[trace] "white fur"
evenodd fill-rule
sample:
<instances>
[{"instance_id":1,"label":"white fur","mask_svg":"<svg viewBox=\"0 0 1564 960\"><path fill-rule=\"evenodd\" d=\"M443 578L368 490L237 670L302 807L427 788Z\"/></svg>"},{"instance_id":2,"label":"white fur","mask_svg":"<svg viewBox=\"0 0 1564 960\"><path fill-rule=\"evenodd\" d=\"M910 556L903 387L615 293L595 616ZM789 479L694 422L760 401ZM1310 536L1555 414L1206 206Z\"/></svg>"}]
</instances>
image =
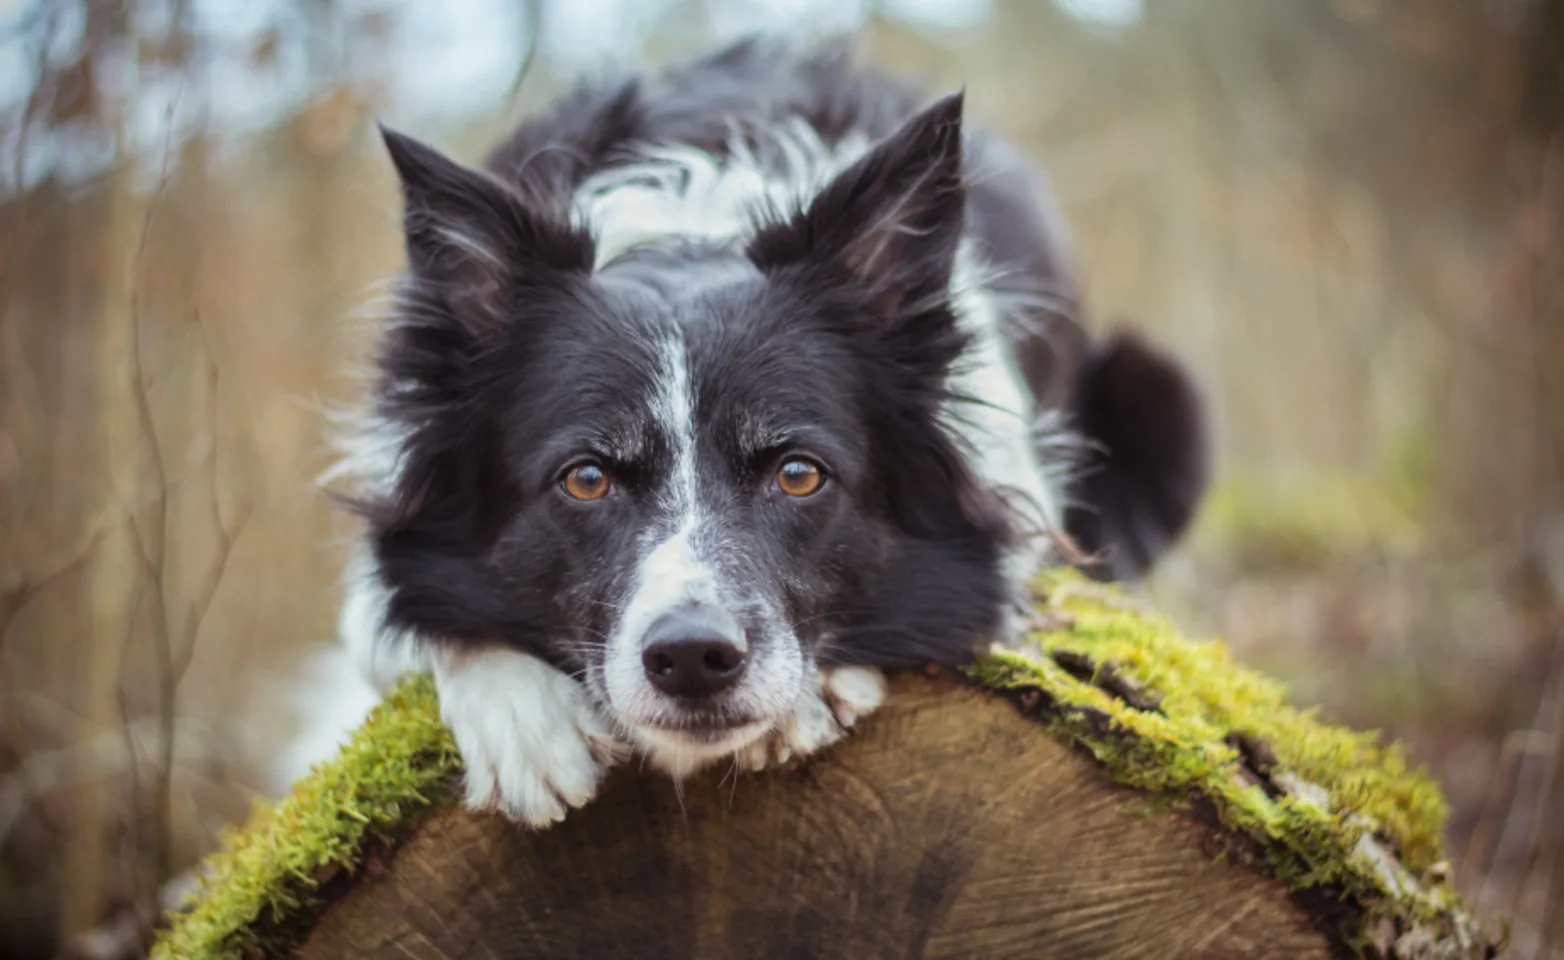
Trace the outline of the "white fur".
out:
<instances>
[{"instance_id":1,"label":"white fur","mask_svg":"<svg viewBox=\"0 0 1564 960\"><path fill-rule=\"evenodd\" d=\"M269 761L266 774L273 792L282 793L317 764L329 760L339 750L396 681L407 674L429 671L429 649L412 633L391 628L385 622L388 597L365 543L357 542L351 547L343 579L344 597L338 616L339 643L308 654L303 672L291 683L290 707L305 719L303 730Z\"/></svg>"},{"instance_id":2,"label":"white fur","mask_svg":"<svg viewBox=\"0 0 1564 960\"><path fill-rule=\"evenodd\" d=\"M439 688L442 718L451 731L465 765L465 798L471 808L497 810L530 826L541 827L562 820L568 810L590 801L606 768L616 760L616 744L601 716L590 703L581 684L532 656L506 649L440 655L434 658L434 678Z\"/></svg>"},{"instance_id":3,"label":"white fur","mask_svg":"<svg viewBox=\"0 0 1564 960\"><path fill-rule=\"evenodd\" d=\"M883 702L886 692L885 678L879 670L865 667L830 667L822 669L822 683L825 701L831 706L836 720L844 727L853 727L859 718L876 710Z\"/></svg>"},{"instance_id":4,"label":"white fur","mask_svg":"<svg viewBox=\"0 0 1564 960\"><path fill-rule=\"evenodd\" d=\"M689 523L649 552L641 564L636 586L605 651L604 678L611 709L623 735L641 751L650 766L680 778L716 760L731 755L768 731L764 723L734 729L729 736L716 743L697 742L665 728L678 720L676 704L649 685L641 661L642 639L649 627L663 614L690 602L723 605L734 587L724 590L714 567L699 558L693 538L693 523ZM754 717L784 717L803 687L804 666L801 648L791 626L773 612L767 618L771 640L750 653L751 657L740 685L729 694L729 708Z\"/></svg>"},{"instance_id":5,"label":"white fur","mask_svg":"<svg viewBox=\"0 0 1564 960\"><path fill-rule=\"evenodd\" d=\"M776 721L765 723L757 723L734 729L720 741L710 743L696 742L672 732L650 727L636 729L630 735L647 766L677 780L683 779L717 762L741 756L754 744L761 741L776 728Z\"/></svg>"},{"instance_id":6,"label":"white fur","mask_svg":"<svg viewBox=\"0 0 1564 960\"><path fill-rule=\"evenodd\" d=\"M703 554L693 455L693 412L682 342L668 343L657 414L679 441L679 528L662 542L648 543L635 588L604 669L611 702L607 716L589 702L583 684L531 657L508 651L434 657L422 639L385 626L386 591L364 547L349 562L340 626L342 641L364 678L381 690L403 673L432 671L446 718L468 769L467 800L474 806L491 806L534 826L547 825L590 798L617 748L609 732L610 722L657 768L679 777L728 757L750 770L812 753L836 740L884 700L884 677L868 668L825 668L808 677L796 643L768 643L769 657L749 665L748 693L760 714L781 717L771 726L753 725L716 744L697 744L654 727L626 721L614 712L646 707L651 698L640 664L638 637L659 613L678 601L723 593L719 570ZM784 160L780 173L758 162L740 140L727 161L684 147L647 147L644 161L599 174L579 189L575 208L594 229L600 265L643 242L673 235L717 239L744 238L759 211L797 206L865 152L870 144L860 136L829 147L801 120L783 127L772 146ZM1002 343L1002 325L1013 318L985 280L990 273L970 244L962 244L953 285L953 305L975 341L955 387L978 402L947 411L971 452L971 466L981 481L1006 494L1024 528L1040 532L1058 528L1060 508L1055 482L1037 458L1039 412ZM403 438L395 427L371 416L356 424L334 476L380 492L394 485ZM340 742L343 726L368 707L362 697L316 715L318 733L301 738L319 753L325 743ZM1007 559L1007 572L1019 595L1049 553L1048 538L1035 535Z\"/></svg>"},{"instance_id":7,"label":"white fur","mask_svg":"<svg viewBox=\"0 0 1564 960\"><path fill-rule=\"evenodd\" d=\"M730 731L728 736L716 743L696 742L651 724L630 722L622 730L651 767L678 777L683 777L711 763L733 755L769 733L774 724L782 723L797 710L802 699L821 699L821 693L808 685L805 663L798 643L789 631L761 647L748 665L742 684L729 694L729 707L749 715L772 718L767 723L753 724ZM652 711L651 718L671 715L670 703Z\"/></svg>"},{"instance_id":8,"label":"white fur","mask_svg":"<svg viewBox=\"0 0 1564 960\"><path fill-rule=\"evenodd\" d=\"M799 118L773 132L771 145L782 159L782 174L765 169L741 137L735 137L726 163L699 149L681 145L648 145L639 162L616 167L593 176L576 192L576 209L594 229L599 266L640 244L672 236L721 241L748 235L759 211L794 208L828 184L831 178L867 150L871 143L863 137L849 136L835 149L823 143L815 130Z\"/></svg>"},{"instance_id":9,"label":"white fur","mask_svg":"<svg viewBox=\"0 0 1564 960\"><path fill-rule=\"evenodd\" d=\"M835 719L831 705L821 696L811 691L798 699L794 709L764 736L755 739L735 754L735 761L742 770L757 771L788 763L795 758L807 757L842 739L847 732Z\"/></svg>"},{"instance_id":10,"label":"white fur","mask_svg":"<svg viewBox=\"0 0 1564 960\"><path fill-rule=\"evenodd\" d=\"M796 757L806 757L843 738L859 719L877 709L883 702L886 690L884 676L879 670L865 667L825 667L820 670L816 685L802 693L790 714L764 736L755 739L735 754L736 763L743 769L758 770L787 762Z\"/></svg>"},{"instance_id":11,"label":"white fur","mask_svg":"<svg viewBox=\"0 0 1564 960\"><path fill-rule=\"evenodd\" d=\"M305 718L306 723L282 750L269 754L263 767L267 790L274 794L284 793L317 765L329 761L334 757L381 699L382 693L360 676L356 658L345 645L332 645L311 653L302 672L276 685L275 695L285 700L292 712Z\"/></svg>"},{"instance_id":12,"label":"white fur","mask_svg":"<svg viewBox=\"0 0 1564 960\"><path fill-rule=\"evenodd\" d=\"M666 510L678 519L678 527L663 539L645 542L631 593L605 649L604 680L612 713L624 736L638 746L650 765L680 778L719 758L729 756L765 734L771 725L788 715L803 686L803 656L793 627L775 610L764 610L766 640L750 659L739 685L728 694L730 709L767 720L735 729L717 743L694 740L667 728L678 723L677 705L649 683L641 660L644 638L649 628L662 616L693 604L727 609L747 593L742 584L731 583L712 554L721 545L712 543L705 524L695 460L697 439L692 392L684 343L675 333L662 345L653 412L675 449L675 472L668 486ZM750 652L741 637L737 642Z\"/></svg>"},{"instance_id":13,"label":"white fur","mask_svg":"<svg viewBox=\"0 0 1564 960\"><path fill-rule=\"evenodd\" d=\"M352 547L346 569L344 599L338 618L339 637L366 680L382 693L386 692L406 674L427 672L429 668L429 650L413 632L394 628L386 623L389 595L366 544L359 542Z\"/></svg>"},{"instance_id":14,"label":"white fur","mask_svg":"<svg viewBox=\"0 0 1564 960\"><path fill-rule=\"evenodd\" d=\"M1038 435L1041 431L1058 429L1056 419L1037 409L1023 376L1004 344L1005 305L984 282L985 269L969 241L960 247L952 285L957 315L973 339L953 380L954 392L975 402L956 402L947 412L969 450L969 463L980 482L1003 495L1022 538L1005 560L1007 576L1017 597L1024 596L1033 577L1050 560L1054 547L1049 533L1062 529L1062 505L1056 477L1049 475L1038 452L1049 443L1068 444L1068 440Z\"/></svg>"},{"instance_id":15,"label":"white fur","mask_svg":"<svg viewBox=\"0 0 1564 960\"><path fill-rule=\"evenodd\" d=\"M670 702L648 682L641 659L643 639L652 625L666 614L693 604L722 608L734 591L711 556L697 476L694 401L684 342L675 330L661 346L657 388L654 393L653 414L674 447L675 469L667 488L665 508L677 521L677 527L658 541L655 533L640 545L643 551L628 599L605 649L604 679L610 704L630 739L644 746L656 765L675 771L696 763L710 753L722 753L727 744L694 745L675 734L657 728L672 712ZM752 662L743 683L751 688L780 689L790 699L798 679L773 657L764 661L774 669L758 676Z\"/></svg>"},{"instance_id":16,"label":"white fur","mask_svg":"<svg viewBox=\"0 0 1564 960\"><path fill-rule=\"evenodd\" d=\"M648 551L640 563L635 584L605 651L604 680L611 703L625 713L639 713L652 707L659 695L649 686L641 660L641 639L654 622L667 612L688 603L718 604L720 600L714 571L697 556L693 542L694 518L687 518L684 524L671 536ZM640 716L642 723L651 720L651 716Z\"/></svg>"}]
</instances>

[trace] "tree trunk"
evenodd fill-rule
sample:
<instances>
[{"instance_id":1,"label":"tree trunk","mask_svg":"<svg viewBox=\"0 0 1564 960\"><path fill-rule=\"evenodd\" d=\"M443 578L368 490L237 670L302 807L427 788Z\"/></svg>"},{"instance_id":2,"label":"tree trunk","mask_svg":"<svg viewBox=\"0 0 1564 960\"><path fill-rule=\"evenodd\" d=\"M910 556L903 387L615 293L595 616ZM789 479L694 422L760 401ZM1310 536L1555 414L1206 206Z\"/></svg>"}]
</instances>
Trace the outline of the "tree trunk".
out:
<instances>
[{"instance_id":1,"label":"tree trunk","mask_svg":"<svg viewBox=\"0 0 1564 960\"><path fill-rule=\"evenodd\" d=\"M672 787L621 767L596 800L543 833L451 808L438 809L325 912L299 954L303 958L472 958L1059 957L1332 957L1328 926L1339 918L1292 899L1282 884L1219 856L1222 846L1211 826L1186 815L1151 815L1144 795L1109 782L1090 758L1050 738L1002 697L970 688L940 690L925 678L898 680L890 704L852 739L804 768L736 779L718 772L686 783L682 803Z\"/></svg>"},{"instance_id":2,"label":"tree trunk","mask_svg":"<svg viewBox=\"0 0 1564 960\"><path fill-rule=\"evenodd\" d=\"M1194 957L1366 957L1477 960L1495 955L1494 941L1451 888L1440 836L1447 810L1437 787L1370 736L1327 725L1286 704L1280 686L1235 664L1220 644L1188 642L1165 620L1127 606L1118 594L1069 576L1046 581L1035 635L1019 649L995 652L968 671L896 676L887 702L847 739L800 764L755 775L717 768L682 784L621 764L590 803L543 832L453 805L460 762L427 677L399 685L334 761L319 768L273 808L263 809L211 859L205 889L164 934L153 958L565 958Z\"/></svg>"}]
</instances>

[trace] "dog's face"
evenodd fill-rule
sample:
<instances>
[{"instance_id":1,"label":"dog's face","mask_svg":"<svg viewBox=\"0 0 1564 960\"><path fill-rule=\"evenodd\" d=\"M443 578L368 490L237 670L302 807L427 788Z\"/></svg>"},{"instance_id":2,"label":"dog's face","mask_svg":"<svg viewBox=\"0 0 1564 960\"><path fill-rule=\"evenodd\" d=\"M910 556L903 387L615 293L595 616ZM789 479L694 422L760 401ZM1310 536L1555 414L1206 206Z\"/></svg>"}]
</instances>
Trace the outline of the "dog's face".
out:
<instances>
[{"instance_id":1,"label":"dog's face","mask_svg":"<svg viewBox=\"0 0 1564 960\"><path fill-rule=\"evenodd\" d=\"M880 503L886 485L869 460L871 429L860 388L867 380L855 338L833 329L849 306L768 280L741 252L688 249L630 253L576 286L555 327L517 338L505 364L508 399L496 433L501 469L514 483L513 508L493 553L495 571L522 590L548 597L563 644L549 645L566 669L579 670L602 703L638 740L730 750L790 709L840 614L862 604L862 576L897 536Z\"/></svg>"},{"instance_id":2,"label":"dog's face","mask_svg":"<svg viewBox=\"0 0 1564 960\"><path fill-rule=\"evenodd\" d=\"M894 665L958 658L995 625L1004 589L997 566L1005 522L980 491L939 420L949 367L966 345L945 299L963 219L959 96L939 102L838 177L801 210L778 213L732 244L671 241L637 249L595 268L592 236L507 186L392 133L386 138L404 185L409 272L404 306L382 357L381 412L404 437L396 489L366 507L395 623L453 641L511 643L578 675L626 735L643 744L699 757L735 750L788 714L819 663Z\"/></svg>"}]
</instances>

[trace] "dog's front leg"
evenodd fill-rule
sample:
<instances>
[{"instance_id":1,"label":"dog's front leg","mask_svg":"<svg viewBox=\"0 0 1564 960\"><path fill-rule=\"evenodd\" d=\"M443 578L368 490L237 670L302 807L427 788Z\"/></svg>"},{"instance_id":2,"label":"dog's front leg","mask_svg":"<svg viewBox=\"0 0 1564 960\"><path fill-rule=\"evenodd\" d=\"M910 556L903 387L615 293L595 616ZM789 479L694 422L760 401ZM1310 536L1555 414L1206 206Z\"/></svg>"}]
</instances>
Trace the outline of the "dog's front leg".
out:
<instances>
[{"instance_id":1,"label":"dog's front leg","mask_svg":"<svg viewBox=\"0 0 1564 960\"><path fill-rule=\"evenodd\" d=\"M818 683L801 694L792 713L779 722L778 726L739 752L737 762L742 769L759 770L785 763L794 758L806 757L843 738L859 719L871 713L883 703L886 691L884 674L876 668L853 666L827 666L819 668Z\"/></svg>"},{"instance_id":2,"label":"dog's front leg","mask_svg":"<svg viewBox=\"0 0 1564 960\"><path fill-rule=\"evenodd\" d=\"M440 701L442 719L451 731L465 766L465 801L471 809L496 810L538 829L563 819L569 809L581 806L594 797L604 772L616 760L617 749L610 730L577 681L534 656L505 648L465 649L443 644L432 656L433 673Z\"/></svg>"}]
</instances>

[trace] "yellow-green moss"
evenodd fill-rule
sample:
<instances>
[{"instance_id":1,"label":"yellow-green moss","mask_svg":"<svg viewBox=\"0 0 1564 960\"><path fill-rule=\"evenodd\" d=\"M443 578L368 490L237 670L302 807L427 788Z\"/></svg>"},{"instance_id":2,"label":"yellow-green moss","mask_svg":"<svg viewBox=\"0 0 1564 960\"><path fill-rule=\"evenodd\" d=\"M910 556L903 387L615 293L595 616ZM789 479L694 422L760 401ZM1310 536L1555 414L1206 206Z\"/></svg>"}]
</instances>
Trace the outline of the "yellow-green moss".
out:
<instances>
[{"instance_id":1,"label":"yellow-green moss","mask_svg":"<svg viewBox=\"0 0 1564 960\"><path fill-rule=\"evenodd\" d=\"M1449 811L1440 789L1421 771L1411 771L1398 745L1381 746L1376 735L1321 723L1313 712L1288 706L1282 685L1236 664L1223 644L1187 640L1161 616L1132 608L1122 594L1066 572L1047 575L1040 585L1040 626L1020 651L995 653L969 671L980 684L995 689L1039 691L1049 697L1047 716L1055 734L1090 750L1115 780L1152 794L1201 797L1210 802L1225 826L1258 842L1266 868L1296 888L1328 885L1339 889L1373 913L1409 919L1430 919L1457 905L1452 890L1424 879L1443 858L1442 834ZM1105 666L1158 701L1154 709L1138 709L1097 682ZM1264 776L1256 776L1253 760L1240 750L1240 743L1263 743L1275 758L1266 756ZM1091 662L1097 675L1081 677L1059 665Z\"/></svg>"},{"instance_id":2,"label":"yellow-green moss","mask_svg":"<svg viewBox=\"0 0 1564 960\"><path fill-rule=\"evenodd\" d=\"M248 825L225 836L222 850L211 857L193 907L179 917L153 949L153 959L191 958L231 960L266 952L272 938L285 937L289 928L307 920L320 879L334 867L354 869L366 844L387 837L421 811L448 798L452 776L460 764L452 740L442 724L432 683L425 677L404 682L379 705L333 761L319 766L276 805L258 805Z\"/></svg>"},{"instance_id":3,"label":"yellow-green moss","mask_svg":"<svg viewBox=\"0 0 1564 960\"><path fill-rule=\"evenodd\" d=\"M1380 746L1374 736L1331 726L1285 704L1283 687L1232 662L1225 646L1187 641L1161 617L1133 610L1122 594L1063 571L1040 580L1040 627L1021 650L993 654L969 672L977 683L1032 702L1047 701L1045 716L1054 734L1093 753L1113 779L1146 792L1158 807L1204 797L1226 828L1250 838L1261 853L1257 864L1293 886L1337 889L1372 916L1421 921L1441 917L1457 904L1447 886L1423 881L1442 856L1441 834L1448 811L1439 789L1420 772L1411 772L1398 748ZM459 762L429 681L404 682L373 714L336 760L318 768L277 805L258 808L249 824L227 836L192 909L177 918L154 950L154 958L233 958L249 956L309 925L320 878L335 867L355 868L367 842L386 835L447 795ZM1276 765L1258 780L1235 743L1235 735L1268 744ZM1118 696L1100 682L1106 669L1118 679ZM1276 783L1294 785L1293 794L1275 790ZM1389 865L1374 849L1394 851ZM1098 673L1081 676L1088 661Z\"/></svg>"}]
</instances>

